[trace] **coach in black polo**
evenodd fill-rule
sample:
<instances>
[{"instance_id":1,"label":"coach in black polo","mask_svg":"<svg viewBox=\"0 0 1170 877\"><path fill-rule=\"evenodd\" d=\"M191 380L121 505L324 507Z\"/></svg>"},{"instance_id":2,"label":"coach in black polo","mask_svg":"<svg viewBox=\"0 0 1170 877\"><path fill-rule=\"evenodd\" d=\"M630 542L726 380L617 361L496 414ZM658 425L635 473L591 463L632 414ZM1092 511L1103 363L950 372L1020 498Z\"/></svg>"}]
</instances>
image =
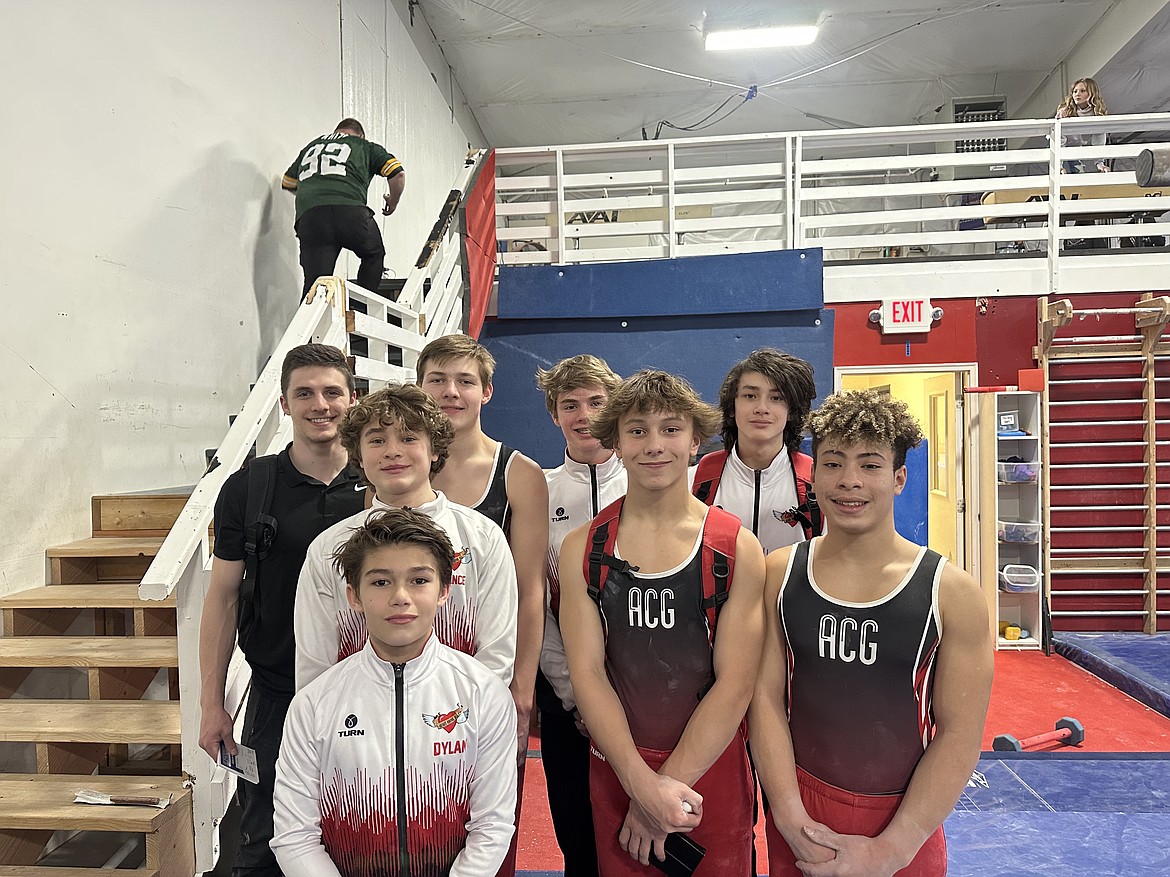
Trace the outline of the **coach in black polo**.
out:
<instances>
[{"instance_id":1,"label":"coach in black polo","mask_svg":"<svg viewBox=\"0 0 1170 877\"><path fill-rule=\"evenodd\" d=\"M237 785L242 810L240 843L232 877L279 877L281 872L268 846L273 834L273 784L286 711L294 693L295 649L292 620L297 580L310 542L329 526L362 510L367 493L338 439L338 425L355 398L353 377L340 349L320 344L305 344L290 350L282 365L281 406L292 422L293 442L278 455L258 458L227 480L216 503L214 560L200 627L201 713L199 745L215 760L222 744L231 755L236 753L232 718L224 708L227 667L237 638L253 673L241 742L256 750L261 782L255 785L242 781Z\"/></svg>"}]
</instances>

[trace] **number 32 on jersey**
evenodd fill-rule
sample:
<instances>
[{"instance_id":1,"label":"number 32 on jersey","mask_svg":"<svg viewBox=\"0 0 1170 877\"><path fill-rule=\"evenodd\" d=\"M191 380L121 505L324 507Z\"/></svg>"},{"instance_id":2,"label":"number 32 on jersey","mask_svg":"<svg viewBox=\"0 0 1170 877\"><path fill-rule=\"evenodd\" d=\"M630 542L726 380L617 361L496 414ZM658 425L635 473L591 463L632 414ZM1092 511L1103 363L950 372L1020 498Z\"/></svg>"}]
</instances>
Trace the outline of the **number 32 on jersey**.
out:
<instances>
[{"instance_id":1,"label":"number 32 on jersey","mask_svg":"<svg viewBox=\"0 0 1170 877\"><path fill-rule=\"evenodd\" d=\"M350 157L351 148L348 144L342 143L318 144L314 145L306 151L302 160L298 180L303 181L318 173L325 175L339 175L344 176L346 172L346 163Z\"/></svg>"}]
</instances>

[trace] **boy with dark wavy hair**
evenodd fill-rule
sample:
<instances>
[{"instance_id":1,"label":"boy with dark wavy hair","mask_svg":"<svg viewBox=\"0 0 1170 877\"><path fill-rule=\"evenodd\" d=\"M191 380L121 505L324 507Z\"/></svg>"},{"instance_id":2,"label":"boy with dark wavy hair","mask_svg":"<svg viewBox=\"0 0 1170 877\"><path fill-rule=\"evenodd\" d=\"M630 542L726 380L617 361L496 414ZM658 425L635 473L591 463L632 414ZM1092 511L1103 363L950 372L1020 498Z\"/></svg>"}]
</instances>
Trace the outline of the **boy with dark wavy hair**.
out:
<instances>
[{"instance_id":1,"label":"boy with dark wavy hair","mask_svg":"<svg viewBox=\"0 0 1170 877\"><path fill-rule=\"evenodd\" d=\"M693 479L693 492L703 501L735 513L760 541L766 553L802 540L821 531L821 520L811 488L811 459L799 451L803 424L816 393L812 367L805 361L769 347L756 350L731 368L720 389L724 449L701 457Z\"/></svg>"}]
</instances>

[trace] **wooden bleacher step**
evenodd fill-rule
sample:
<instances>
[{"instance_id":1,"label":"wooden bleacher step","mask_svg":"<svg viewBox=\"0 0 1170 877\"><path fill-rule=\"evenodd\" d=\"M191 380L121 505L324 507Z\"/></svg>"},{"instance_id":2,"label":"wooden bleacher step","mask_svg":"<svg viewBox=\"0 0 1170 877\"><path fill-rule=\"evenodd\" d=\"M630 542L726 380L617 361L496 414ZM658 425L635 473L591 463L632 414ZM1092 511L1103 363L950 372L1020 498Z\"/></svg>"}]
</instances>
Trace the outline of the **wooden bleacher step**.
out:
<instances>
[{"instance_id":1,"label":"wooden bleacher step","mask_svg":"<svg viewBox=\"0 0 1170 877\"><path fill-rule=\"evenodd\" d=\"M6 637L0 638L0 667L32 668L37 667L178 667L177 638L161 636L139 637L114 636L98 637Z\"/></svg>"},{"instance_id":2,"label":"wooden bleacher step","mask_svg":"<svg viewBox=\"0 0 1170 877\"><path fill-rule=\"evenodd\" d=\"M175 701L117 700L99 701L13 699L0 701L0 741L13 742L84 743L181 743L179 702Z\"/></svg>"},{"instance_id":3,"label":"wooden bleacher step","mask_svg":"<svg viewBox=\"0 0 1170 877\"><path fill-rule=\"evenodd\" d=\"M46 556L51 558L64 557L83 557L88 558L107 557L111 558L144 557L154 557L163 541L163 537L136 537L90 537L46 548Z\"/></svg>"},{"instance_id":4,"label":"wooden bleacher step","mask_svg":"<svg viewBox=\"0 0 1170 877\"><path fill-rule=\"evenodd\" d=\"M0 865L0 877L159 877L159 871L155 869L141 869L84 868L25 865L16 866L8 865Z\"/></svg>"},{"instance_id":5,"label":"wooden bleacher step","mask_svg":"<svg viewBox=\"0 0 1170 877\"><path fill-rule=\"evenodd\" d=\"M0 597L0 609L84 608L175 608L176 601L173 595L162 601L143 600L138 593L138 585L133 583L84 583L69 585L51 585L31 588Z\"/></svg>"},{"instance_id":6,"label":"wooden bleacher step","mask_svg":"<svg viewBox=\"0 0 1170 877\"><path fill-rule=\"evenodd\" d=\"M190 877L194 872L194 854L191 797L181 778L144 778L18 774L0 774L0 851L4 864L0 866L1 877L111 877L115 874L142 877ZM146 840L146 868L134 870L53 867L37 868L34 864L53 831L140 832ZM82 787L113 795L150 796L173 795L172 803L164 809L124 805L105 806L73 803L74 794Z\"/></svg>"},{"instance_id":7,"label":"wooden bleacher step","mask_svg":"<svg viewBox=\"0 0 1170 877\"><path fill-rule=\"evenodd\" d=\"M164 491L135 494L101 495L91 498L92 535L96 537L139 536L165 536L174 523L189 497L193 488L187 487Z\"/></svg>"},{"instance_id":8,"label":"wooden bleacher step","mask_svg":"<svg viewBox=\"0 0 1170 877\"><path fill-rule=\"evenodd\" d=\"M176 602L173 596L163 601L144 600L139 597L137 583L87 583L83 584L42 586L0 597L0 612L5 637L38 637L90 633L73 627L76 621L84 612L94 617L92 633L119 636L133 633L139 636L173 636L176 632Z\"/></svg>"},{"instance_id":9,"label":"wooden bleacher step","mask_svg":"<svg viewBox=\"0 0 1170 877\"><path fill-rule=\"evenodd\" d=\"M92 537L46 548L46 555L49 565L49 584L61 584L131 582L139 582L161 546L163 537Z\"/></svg>"}]
</instances>

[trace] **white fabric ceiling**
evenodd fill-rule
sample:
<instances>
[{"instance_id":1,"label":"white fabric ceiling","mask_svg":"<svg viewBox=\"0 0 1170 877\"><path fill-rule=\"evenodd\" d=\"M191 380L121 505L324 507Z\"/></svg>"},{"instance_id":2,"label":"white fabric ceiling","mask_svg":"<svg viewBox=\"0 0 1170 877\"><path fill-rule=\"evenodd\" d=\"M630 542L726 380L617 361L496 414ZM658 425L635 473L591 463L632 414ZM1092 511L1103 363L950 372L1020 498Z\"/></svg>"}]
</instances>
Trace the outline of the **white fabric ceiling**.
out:
<instances>
[{"instance_id":1,"label":"white fabric ceiling","mask_svg":"<svg viewBox=\"0 0 1170 877\"><path fill-rule=\"evenodd\" d=\"M680 126L694 125L729 99L705 131L689 133L663 128L662 137L672 137L941 122L938 111L950 98L1004 94L1011 117L1093 32L1102 17L1129 2L1148 24L1098 71L1068 71L1070 79L1096 73L1113 113L1166 109L1170 89L1170 23L1165 8L1152 19L1150 0L1008 0L955 3L899 0L895 9L882 0L825 0L807 14L821 23L821 33L813 47L710 54L702 46L705 4L695 0L421 0L415 8L422 11L491 146L521 146L640 139L644 126L651 137L662 119ZM705 5L712 20L751 20L794 7L786 0L713 0ZM751 85L759 85L759 94L746 102L744 96Z\"/></svg>"}]
</instances>

